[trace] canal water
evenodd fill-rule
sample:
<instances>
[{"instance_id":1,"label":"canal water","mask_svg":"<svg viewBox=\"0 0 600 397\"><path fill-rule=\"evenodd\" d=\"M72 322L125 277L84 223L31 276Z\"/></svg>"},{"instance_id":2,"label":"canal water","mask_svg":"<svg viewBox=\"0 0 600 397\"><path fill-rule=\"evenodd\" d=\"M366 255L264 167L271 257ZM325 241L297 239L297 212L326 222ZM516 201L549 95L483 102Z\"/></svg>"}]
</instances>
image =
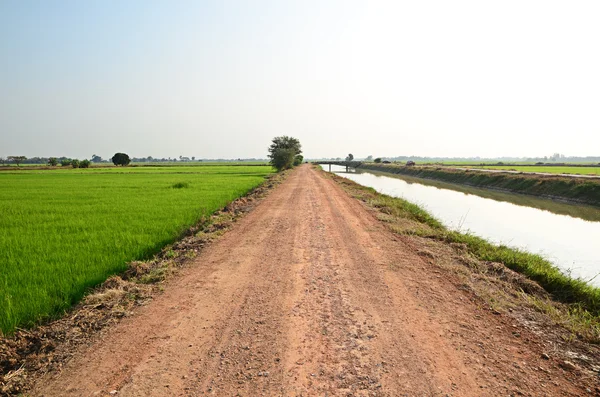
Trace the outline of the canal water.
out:
<instances>
[{"instance_id":1,"label":"canal water","mask_svg":"<svg viewBox=\"0 0 600 397\"><path fill-rule=\"evenodd\" d=\"M382 194L403 198L424 208L450 229L471 233L493 242L539 254L552 262L564 272L574 277L582 279L600 287L600 208L562 203L523 195L503 193L439 182L367 171L345 172L345 167L332 166L331 171L365 186L372 187ZM328 171L328 165L322 168Z\"/></svg>"}]
</instances>

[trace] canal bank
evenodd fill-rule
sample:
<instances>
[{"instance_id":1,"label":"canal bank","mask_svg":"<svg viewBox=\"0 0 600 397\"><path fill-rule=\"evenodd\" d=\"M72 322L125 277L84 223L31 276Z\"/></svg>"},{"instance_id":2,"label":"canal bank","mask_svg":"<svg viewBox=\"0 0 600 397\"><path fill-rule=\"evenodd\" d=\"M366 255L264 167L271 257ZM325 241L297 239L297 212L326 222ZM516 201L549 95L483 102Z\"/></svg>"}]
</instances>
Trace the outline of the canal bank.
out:
<instances>
[{"instance_id":1,"label":"canal bank","mask_svg":"<svg viewBox=\"0 0 600 397\"><path fill-rule=\"evenodd\" d=\"M551 213L547 211L479 197L472 194L457 192L449 192L442 188L410 183L391 176L377 176L368 172L346 173L341 169L333 169L345 178L330 174L333 178L344 186L354 196L381 213L378 217L391 226L392 230L402 235L421 237L445 242L459 250L463 250L466 258L472 256L489 264L493 267L497 265L516 271L534 281L558 301L569 304L572 310L585 309L597 324L600 313L600 289L594 285L595 266L580 266L565 270L549 259L541 249L518 243L525 236L535 236L537 232L526 229L528 225L539 226L547 232L537 240L554 235L568 240L559 245L569 247L575 253L578 249L569 246L578 239L571 221L580 222L591 229L582 232L582 238L586 235L597 236L600 223ZM488 234L476 229L478 225L488 223L499 226L493 233L507 232L511 237L498 240ZM441 219L439 207L431 208L431 203L437 203L444 207L453 209L453 220ZM540 224L539 216L558 217L555 226L547 224L548 218ZM593 265L597 264L594 250L595 244L585 243L589 249ZM516 219L510 219L512 207L516 207L519 212L512 214ZM553 241L545 245L548 250L557 244ZM425 189L428 195L415 196ZM442 193L445 197L435 196L436 192ZM583 270L586 276L574 272ZM526 292L530 287L524 285L522 289ZM467 207L459 208L460 203L464 203Z\"/></svg>"},{"instance_id":2,"label":"canal bank","mask_svg":"<svg viewBox=\"0 0 600 397\"><path fill-rule=\"evenodd\" d=\"M436 180L456 184L539 197L566 202L596 206L600 207L600 180L581 178L571 178L563 176L506 173L502 172L491 173L477 170L455 170L450 168L421 166L409 167L403 165L389 164L361 163L356 169L374 171L425 179Z\"/></svg>"}]
</instances>

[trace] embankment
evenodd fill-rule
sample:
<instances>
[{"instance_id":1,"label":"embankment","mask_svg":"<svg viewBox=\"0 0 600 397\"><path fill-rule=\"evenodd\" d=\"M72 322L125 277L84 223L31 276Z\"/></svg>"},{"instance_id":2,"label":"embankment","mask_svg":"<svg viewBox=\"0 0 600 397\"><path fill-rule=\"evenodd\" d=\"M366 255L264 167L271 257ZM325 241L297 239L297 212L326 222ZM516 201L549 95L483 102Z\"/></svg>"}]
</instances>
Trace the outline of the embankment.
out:
<instances>
[{"instance_id":1,"label":"embankment","mask_svg":"<svg viewBox=\"0 0 600 397\"><path fill-rule=\"evenodd\" d=\"M357 169L404 175L419 178L437 180L451 183L528 195L576 203L600 206L600 182L596 180L558 176L537 175L527 174L493 173L471 170L456 170L438 167L409 167L401 165L387 164L376 164L362 163Z\"/></svg>"},{"instance_id":2,"label":"embankment","mask_svg":"<svg viewBox=\"0 0 600 397\"><path fill-rule=\"evenodd\" d=\"M503 245L496 245L475 235L449 230L430 214L422 208L401 198L391 197L337 175L328 173L327 175L338 183L352 196L358 199L369 207L382 214L379 218L385 222L393 232L400 235L424 238L456 248L467 265L474 257L481 262L477 267L484 263L493 267L499 265L493 272L503 273L500 269L507 268L522 275L527 279L534 282L552 296L553 300L567 305L568 316L563 320L578 334L587 336L584 338L596 344L600 343L600 288L595 287L580 279L575 279L563 273L548 260L538 255ZM530 292L537 290L529 284L521 281L511 293Z\"/></svg>"}]
</instances>

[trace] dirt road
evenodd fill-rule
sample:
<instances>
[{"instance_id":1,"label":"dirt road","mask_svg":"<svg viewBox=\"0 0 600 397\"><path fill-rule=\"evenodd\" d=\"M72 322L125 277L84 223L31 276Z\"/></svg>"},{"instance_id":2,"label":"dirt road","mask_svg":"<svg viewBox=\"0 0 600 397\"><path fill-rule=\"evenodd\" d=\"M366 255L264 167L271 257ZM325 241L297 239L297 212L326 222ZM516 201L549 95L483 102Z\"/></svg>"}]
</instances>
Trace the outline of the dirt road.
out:
<instances>
[{"instance_id":1,"label":"dirt road","mask_svg":"<svg viewBox=\"0 0 600 397\"><path fill-rule=\"evenodd\" d=\"M452 276L440 273L386 227L356 199L350 197L337 184L306 165L299 168L264 201L196 259L195 263L165 285L165 292L77 353L60 373L50 374L38 382L32 395L57 396L208 396L442 396L581 395L582 391L569 381L570 372L553 368L540 355L542 340L520 328L518 338L511 320L493 314L460 288Z\"/></svg>"}]
</instances>

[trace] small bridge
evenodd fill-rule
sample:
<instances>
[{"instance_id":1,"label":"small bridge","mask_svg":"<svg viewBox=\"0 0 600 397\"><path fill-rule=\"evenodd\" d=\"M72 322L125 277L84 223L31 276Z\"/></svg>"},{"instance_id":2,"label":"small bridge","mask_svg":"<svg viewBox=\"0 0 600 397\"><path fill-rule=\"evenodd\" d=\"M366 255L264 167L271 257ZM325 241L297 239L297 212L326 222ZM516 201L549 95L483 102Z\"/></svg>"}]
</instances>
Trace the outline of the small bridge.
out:
<instances>
[{"instance_id":1,"label":"small bridge","mask_svg":"<svg viewBox=\"0 0 600 397\"><path fill-rule=\"evenodd\" d=\"M334 165L346 167L346 171L348 172L350 167L351 168L356 168L363 163L360 161L347 161L343 160L339 161L332 161L325 160L321 161L314 161L313 164L328 165L329 165L329 172L331 172L331 165Z\"/></svg>"}]
</instances>

